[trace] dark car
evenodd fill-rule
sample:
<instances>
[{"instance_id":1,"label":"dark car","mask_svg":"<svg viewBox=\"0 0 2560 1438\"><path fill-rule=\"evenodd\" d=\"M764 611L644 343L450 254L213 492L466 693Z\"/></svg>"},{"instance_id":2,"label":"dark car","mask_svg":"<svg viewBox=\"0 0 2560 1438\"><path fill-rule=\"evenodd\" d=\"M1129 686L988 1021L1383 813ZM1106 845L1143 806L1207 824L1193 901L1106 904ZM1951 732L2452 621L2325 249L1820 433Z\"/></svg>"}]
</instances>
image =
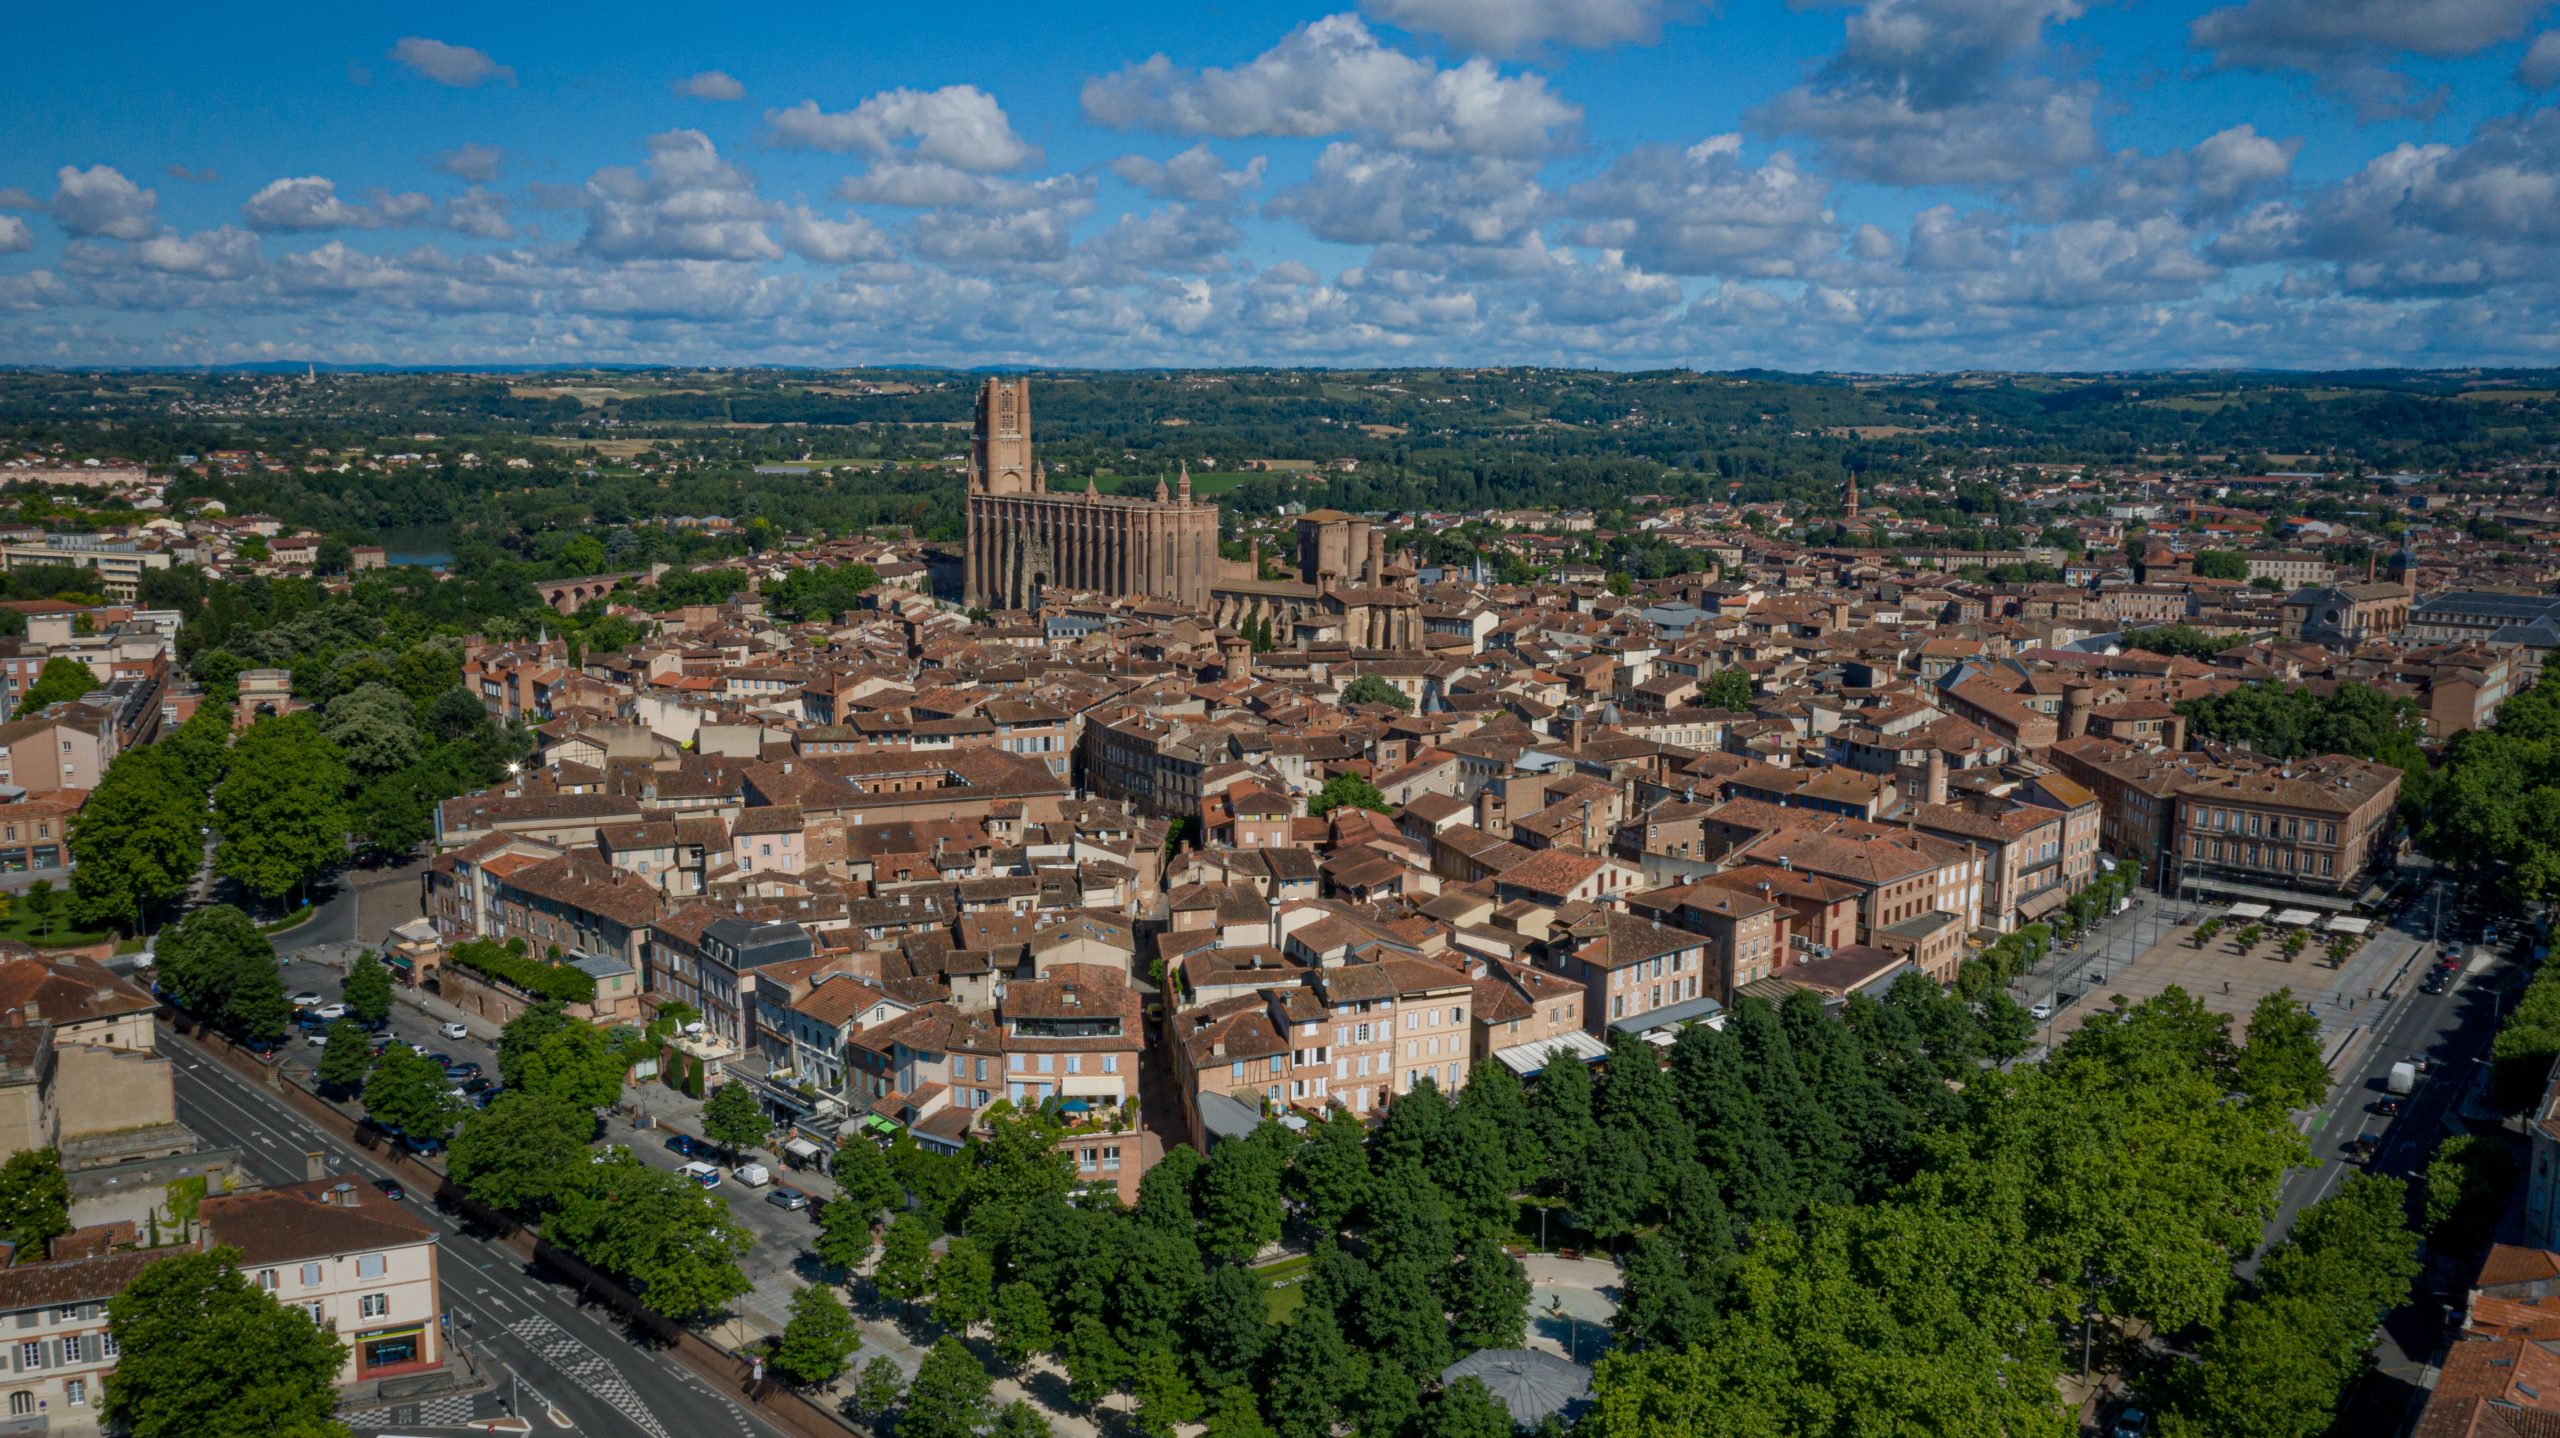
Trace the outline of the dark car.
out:
<instances>
[{"instance_id":1,"label":"dark car","mask_svg":"<svg viewBox=\"0 0 2560 1438\"><path fill-rule=\"evenodd\" d=\"M456 1062L450 1055L438 1052L430 1052L423 1055L429 1060L449 1072L454 1068Z\"/></svg>"},{"instance_id":2,"label":"dark car","mask_svg":"<svg viewBox=\"0 0 2560 1438\"><path fill-rule=\"evenodd\" d=\"M462 1081L463 1092L469 1096L477 1096L491 1090L495 1086L486 1078L475 1074Z\"/></svg>"},{"instance_id":3,"label":"dark car","mask_svg":"<svg viewBox=\"0 0 2560 1438\"><path fill-rule=\"evenodd\" d=\"M2369 1162L2378 1150L2379 1144L2378 1140L2370 1136L2360 1135L2347 1141L2342 1147L2342 1151L2349 1160L2360 1163Z\"/></svg>"},{"instance_id":4,"label":"dark car","mask_svg":"<svg viewBox=\"0 0 2560 1438\"><path fill-rule=\"evenodd\" d=\"M777 1185L768 1192L765 1202L790 1211L798 1211L810 1207L809 1195L795 1189Z\"/></svg>"},{"instance_id":5,"label":"dark car","mask_svg":"<svg viewBox=\"0 0 2560 1438\"><path fill-rule=\"evenodd\" d=\"M394 1201L404 1201L406 1196L404 1186L395 1179L384 1178L375 1181L374 1186L386 1197Z\"/></svg>"},{"instance_id":6,"label":"dark car","mask_svg":"<svg viewBox=\"0 0 2560 1438\"><path fill-rule=\"evenodd\" d=\"M2369 1106L2369 1111L2379 1116L2396 1117L2402 1112L2403 1100L2397 1096L2386 1096L2374 1100Z\"/></svg>"},{"instance_id":7,"label":"dark car","mask_svg":"<svg viewBox=\"0 0 2560 1438\"><path fill-rule=\"evenodd\" d=\"M670 1151L684 1157L690 1158L709 1152L708 1147L690 1136L679 1133L668 1136L664 1146Z\"/></svg>"},{"instance_id":8,"label":"dark car","mask_svg":"<svg viewBox=\"0 0 2560 1438\"><path fill-rule=\"evenodd\" d=\"M448 1064L445 1069L445 1076L450 1080L467 1080L479 1078L483 1072L482 1066L476 1062L465 1061L460 1063Z\"/></svg>"},{"instance_id":9,"label":"dark car","mask_svg":"<svg viewBox=\"0 0 2560 1438\"><path fill-rule=\"evenodd\" d=\"M2431 977L2420 985L2420 993L2429 996L2439 996L2448 991L2449 985L2441 975Z\"/></svg>"}]
</instances>

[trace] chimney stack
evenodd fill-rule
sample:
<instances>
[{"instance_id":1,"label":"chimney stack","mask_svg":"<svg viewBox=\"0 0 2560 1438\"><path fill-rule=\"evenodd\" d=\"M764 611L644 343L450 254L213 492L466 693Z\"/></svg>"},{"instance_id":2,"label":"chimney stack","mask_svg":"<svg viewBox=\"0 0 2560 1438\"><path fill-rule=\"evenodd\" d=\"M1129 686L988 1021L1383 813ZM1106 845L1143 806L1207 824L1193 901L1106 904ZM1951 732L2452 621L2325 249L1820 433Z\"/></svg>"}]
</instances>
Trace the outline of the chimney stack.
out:
<instances>
[{"instance_id":1,"label":"chimney stack","mask_svg":"<svg viewBox=\"0 0 2560 1438\"><path fill-rule=\"evenodd\" d=\"M1948 779L1946 759L1943 750L1934 747L1927 751L1925 773L1925 803L1934 806L1945 805L1948 800Z\"/></svg>"},{"instance_id":2,"label":"chimney stack","mask_svg":"<svg viewBox=\"0 0 2560 1438\"><path fill-rule=\"evenodd\" d=\"M314 1148L305 1151L306 1182L317 1182L325 1177L327 1171L325 1150Z\"/></svg>"}]
</instances>

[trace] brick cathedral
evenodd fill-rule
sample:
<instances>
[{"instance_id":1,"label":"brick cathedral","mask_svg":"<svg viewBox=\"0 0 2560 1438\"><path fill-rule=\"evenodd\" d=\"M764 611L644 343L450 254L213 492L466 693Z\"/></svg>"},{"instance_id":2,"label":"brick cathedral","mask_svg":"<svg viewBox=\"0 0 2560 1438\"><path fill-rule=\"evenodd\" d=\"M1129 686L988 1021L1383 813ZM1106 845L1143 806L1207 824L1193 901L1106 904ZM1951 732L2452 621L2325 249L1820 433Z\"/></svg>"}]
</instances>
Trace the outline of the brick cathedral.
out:
<instances>
[{"instance_id":1,"label":"brick cathedral","mask_svg":"<svg viewBox=\"0 0 2560 1438\"><path fill-rule=\"evenodd\" d=\"M1214 502L1194 502L1186 466L1172 495L1160 479L1152 500L1100 495L1091 481L1083 492L1053 492L1032 450L1028 379L988 378L978 395L966 495L965 603L991 609L1035 609L1045 588L1154 596L1205 612L1223 572L1218 551L1218 508Z\"/></svg>"}]
</instances>

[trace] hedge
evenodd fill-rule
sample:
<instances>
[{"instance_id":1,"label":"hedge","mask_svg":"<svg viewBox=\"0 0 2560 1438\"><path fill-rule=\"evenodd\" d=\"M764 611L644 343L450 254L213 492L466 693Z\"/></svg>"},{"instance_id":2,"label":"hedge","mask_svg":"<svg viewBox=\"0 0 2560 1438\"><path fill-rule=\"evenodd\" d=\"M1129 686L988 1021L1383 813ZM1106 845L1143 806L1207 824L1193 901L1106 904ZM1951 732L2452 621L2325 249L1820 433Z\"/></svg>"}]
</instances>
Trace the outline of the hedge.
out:
<instances>
[{"instance_id":1,"label":"hedge","mask_svg":"<svg viewBox=\"0 0 2560 1438\"><path fill-rule=\"evenodd\" d=\"M489 940L474 940L457 946L447 955L449 962L502 981L539 998L571 1003L591 1003L597 994L594 977L570 965L550 963L524 956L517 940L503 945Z\"/></svg>"}]
</instances>

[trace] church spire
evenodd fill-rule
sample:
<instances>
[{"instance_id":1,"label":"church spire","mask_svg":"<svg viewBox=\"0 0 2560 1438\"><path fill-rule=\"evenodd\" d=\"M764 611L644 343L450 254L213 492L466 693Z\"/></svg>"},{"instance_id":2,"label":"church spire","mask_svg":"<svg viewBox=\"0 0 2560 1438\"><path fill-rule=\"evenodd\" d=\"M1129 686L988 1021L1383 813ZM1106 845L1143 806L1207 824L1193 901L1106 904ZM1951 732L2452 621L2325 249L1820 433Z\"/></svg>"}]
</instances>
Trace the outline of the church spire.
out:
<instances>
[{"instance_id":1,"label":"church spire","mask_svg":"<svg viewBox=\"0 0 2560 1438\"><path fill-rule=\"evenodd\" d=\"M1167 489L1163 479L1160 474L1154 493L1154 502L1158 504L1165 504L1168 499Z\"/></svg>"},{"instance_id":2,"label":"church spire","mask_svg":"<svg viewBox=\"0 0 2560 1438\"><path fill-rule=\"evenodd\" d=\"M1191 478L1188 472L1187 461L1182 461L1179 468L1178 495L1180 502L1186 505L1192 503L1193 495Z\"/></svg>"},{"instance_id":3,"label":"church spire","mask_svg":"<svg viewBox=\"0 0 2560 1438\"><path fill-rule=\"evenodd\" d=\"M1856 480L1853 472L1848 478L1844 509L1845 519L1853 524L1859 517L1859 501Z\"/></svg>"}]
</instances>

